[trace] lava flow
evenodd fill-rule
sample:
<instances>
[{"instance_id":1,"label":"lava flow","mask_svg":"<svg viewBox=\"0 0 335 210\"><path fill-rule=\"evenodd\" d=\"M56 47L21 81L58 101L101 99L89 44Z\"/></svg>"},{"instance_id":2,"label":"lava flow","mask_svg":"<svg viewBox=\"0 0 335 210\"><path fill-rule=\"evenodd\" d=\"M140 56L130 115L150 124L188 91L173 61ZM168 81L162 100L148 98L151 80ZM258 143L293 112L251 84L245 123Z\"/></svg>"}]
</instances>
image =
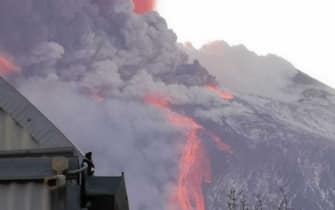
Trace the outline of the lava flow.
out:
<instances>
[{"instance_id":1,"label":"lava flow","mask_svg":"<svg viewBox=\"0 0 335 210\"><path fill-rule=\"evenodd\" d=\"M209 134L214 142L215 142L216 146L216 148L220 150L221 151L226 152L232 154L233 154L233 152L230 146L222 142L222 139L221 141L220 137L217 136L212 133L209 133Z\"/></svg>"},{"instance_id":2,"label":"lava flow","mask_svg":"<svg viewBox=\"0 0 335 210\"><path fill-rule=\"evenodd\" d=\"M15 73L17 71L17 67L8 59L3 56L0 55L0 75L1 77L6 76L12 73Z\"/></svg>"},{"instance_id":3,"label":"lava flow","mask_svg":"<svg viewBox=\"0 0 335 210\"><path fill-rule=\"evenodd\" d=\"M181 157L179 161L179 171L176 189L171 196L174 204L171 206L175 206L182 210L205 210L205 204L202 187L203 187L203 183L210 183L212 178L211 165L202 141L199 136L200 131L204 130L204 128L192 118L179 114L171 110L170 105L170 101L166 98L158 96L146 96L144 100L145 103L157 108L166 116L167 121L176 127L184 129L186 142L183 148ZM211 136L213 139L219 150L231 153L230 147L222 142L218 137L213 134Z\"/></svg>"},{"instance_id":4,"label":"lava flow","mask_svg":"<svg viewBox=\"0 0 335 210\"><path fill-rule=\"evenodd\" d=\"M206 88L210 91L214 93L220 97L225 100L231 100L235 97L231 94L226 92L221 91L218 87L211 85L207 85Z\"/></svg>"}]
</instances>

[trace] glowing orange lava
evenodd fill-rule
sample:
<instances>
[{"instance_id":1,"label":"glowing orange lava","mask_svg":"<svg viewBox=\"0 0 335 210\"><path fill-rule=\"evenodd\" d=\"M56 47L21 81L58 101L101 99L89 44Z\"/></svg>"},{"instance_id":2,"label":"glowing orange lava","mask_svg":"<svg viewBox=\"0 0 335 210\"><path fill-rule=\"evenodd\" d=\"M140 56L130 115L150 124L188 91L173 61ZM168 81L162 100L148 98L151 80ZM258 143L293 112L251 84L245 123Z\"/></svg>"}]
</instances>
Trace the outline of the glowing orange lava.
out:
<instances>
[{"instance_id":1,"label":"glowing orange lava","mask_svg":"<svg viewBox=\"0 0 335 210\"><path fill-rule=\"evenodd\" d=\"M17 71L17 67L8 59L3 56L0 55L0 75L1 77L6 76L12 73L15 73Z\"/></svg>"},{"instance_id":2,"label":"glowing orange lava","mask_svg":"<svg viewBox=\"0 0 335 210\"><path fill-rule=\"evenodd\" d=\"M149 95L144 98L145 103L157 108L165 115L168 122L177 127L183 129L186 142L183 148L181 157L179 161L179 171L176 189L171 195L174 205L173 206L181 210L205 210L205 202L203 194L203 183L210 183L212 178L211 166L210 161L207 156L206 151L202 142L198 135L200 131L204 130L204 128L192 118L182 115L171 110L169 100L166 98L158 96ZM216 144L219 150L231 153L230 147L222 142L218 137L212 134L213 140Z\"/></svg>"},{"instance_id":3,"label":"glowing orange lava","mask_svg":"<svg viewBox=\"0 0 335 210\"><path fill-rule=\"evenodd\" d=\"M231 94L226 92L221 91L220 89L215 86L211 85L207 85L206 88L210 91L214 93L220 97L225 100L231 100L235 97Z\"/></svg>"},{"instance_id":4,"label":"glowing orange lava","mask_svg":"<svg viewBox=\"0 0 335 210\"><path fill-rule=\"evenodd\" d=\"M170 101L166 98L155 95L146 95L144 99L144 101L145 103L158 108L168 109L170 105Z\"/></svg>"},{"instance_id":5,"label":"glowing orange lava","mask_svg":"<svg viewBox=\"0 0 335 210\"><path fill-rule=\"evenodd\" d=\"M151 12L155 7L155 0L133 0L134 6L134 12L137 14L143 14L149 12Z\"/></svg>"},{"instance_id":6,"label":"glowing orange lava","mask_svg":"<svg viewBox=\"0 0 335 210\"><path fill-rule=\"evenodd\" d=\"M228 145L224 143L223 142L220 138L220 137L217 136L211 133L210 134L211 136L216 145L216 147L220 150L224 152L227 152L231 154L233 153L231 147Z\"/></svg>"},{"instance_id":7,"label":"glowing orange lava","mask_svg":"<svg viewBox=\"0 0 335 210\"><path fill-rule=\"evenodd\" d=\"M200 139L199 138L196 129L191 129L187 134L187 140L185 145L183 149L182 156L179 163L179 173L176 191L174 193L178 206L183 210L205 210L205 204L202 187L204 182L209 183L212 181L211 166L205 150Z\"/></svg>"}]
</instances>

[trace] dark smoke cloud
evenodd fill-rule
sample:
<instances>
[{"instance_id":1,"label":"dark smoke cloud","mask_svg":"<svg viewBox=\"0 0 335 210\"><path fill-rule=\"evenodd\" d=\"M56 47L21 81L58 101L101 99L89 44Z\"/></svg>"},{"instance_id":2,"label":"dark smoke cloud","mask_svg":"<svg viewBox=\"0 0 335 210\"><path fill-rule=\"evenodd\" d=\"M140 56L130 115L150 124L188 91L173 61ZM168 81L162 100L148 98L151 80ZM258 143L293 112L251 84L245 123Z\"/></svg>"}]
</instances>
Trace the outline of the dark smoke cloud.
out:
<instances>
[{"instance_id":1,"label":"dark smoke cloud","mask_svg":"<svg viewBox=\"0 0 335 210\"><path fill-rule=\"evenodd\" d=\"M206 107L214 105L219 106L224 103L214 95L209 93L201 86L217 83L198 62L189 62L189 58L176 44L176 36L167 26L165 21L155 12L139 16L132 13L133 6L129 0L1 0L0 5L0 51L10 55L21 69L21 73L12 76L9 80L44 113L76 144L84 151L94 151L99 174L119 174L125 170L130 194L131 208L135 210L146 209L157 210L163 208L176 179L178 158L180 154L180 148L183 143L179 130L167 124L163 116L156 110L145 105L142 101L146 94L159 94L173 98L176 104L200 104Z\"/></svg>"},{"instance_id":2,"label":"dark smoke cloud","mask_svg":"<svg viewBox=\"0 0 335 210\"><path fill-rule=\"evenodd\" d=\"M26 75L40 73L42 68L55 68L54 71L61 80L80 80L85 77L87 72L93 71L96 63L109 61L115 66L114 70L125 81L129 80L138 72L144 69L154 78L170 83L174 83L171 77L188 73L187 69L196 69L201 77L197 78L193 76L195 83L185 77L189 85L201 85L205 83L213 83L214 79L197 63L187 65L187 56L176 47L176 35L168 29L164 20L155 13L139 16L135 15L131 12L132 6L129 1L100 1L88 0L52 1L26 0L20 3L16 1L4 0L1 4L1 39L0 48L14 55L17 61L25 70Z\"/></svg>"}]
</instances>

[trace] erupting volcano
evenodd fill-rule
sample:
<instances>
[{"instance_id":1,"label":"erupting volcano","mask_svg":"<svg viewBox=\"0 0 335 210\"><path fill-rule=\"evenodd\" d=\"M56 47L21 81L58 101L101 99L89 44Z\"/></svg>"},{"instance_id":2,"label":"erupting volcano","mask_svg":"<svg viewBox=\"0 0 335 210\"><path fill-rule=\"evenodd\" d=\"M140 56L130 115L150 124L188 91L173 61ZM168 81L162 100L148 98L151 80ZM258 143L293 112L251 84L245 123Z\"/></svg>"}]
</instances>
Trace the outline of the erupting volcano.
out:
<instances>
[{"instance_id":1,"label":"erupting volcano","mask_svg":"<svg viewBox=\"0 0 335 210\"><path fill-rule=\"evenodd\" d=\"M49 2L38 0L0 0L0 73L39 109L83 151L92 151L98 169L97 174L119 174L122 170L126 173L129 202L133 210L228 210L227 195L232 188L247 193L248 206L253 208L255 199L252 195L261 195L265 202L263 209L274 209L281 197L279 189L284 188L291 199L292 209L316 210L335 209L335 165L335 92L296 69L292 64L274 55L260 56L244 47L217 42L200 49L187 48L177 43L178 36L167 26L167 22L157 12L153 12L155 0L66 0ZM8 106L4 89L0 87L0 95L3 99L3 105ZM24 111L26 105L12 107L13 113ZM25 123L35 127L35 122Z\"/></svg>"},{"instance_id":2,"label":"erupting volcano","mask_svg":"<svg viewBox=\"0 0 335 210\"><path fill-rule=\"evenodd\" d=\"M190 117L179 114L171 109L169 100L163 97L150 95L145 97L144 102L159 109L165 116L168 122L176 127L184 130L183 136L187 139L182 151L181 157L179 161L179 171L176 189L171 196L173 202L172 206L182 210L205 210L205 204L202 187L204 183L211 183L212 179L211 164L202 141L199 136L199 132L207 132L203 126ZM221 151L232 153L229 145L224 144L220 138L209 132L212 139L216 145L217 148Z\"/></svg>"}]
</instances>

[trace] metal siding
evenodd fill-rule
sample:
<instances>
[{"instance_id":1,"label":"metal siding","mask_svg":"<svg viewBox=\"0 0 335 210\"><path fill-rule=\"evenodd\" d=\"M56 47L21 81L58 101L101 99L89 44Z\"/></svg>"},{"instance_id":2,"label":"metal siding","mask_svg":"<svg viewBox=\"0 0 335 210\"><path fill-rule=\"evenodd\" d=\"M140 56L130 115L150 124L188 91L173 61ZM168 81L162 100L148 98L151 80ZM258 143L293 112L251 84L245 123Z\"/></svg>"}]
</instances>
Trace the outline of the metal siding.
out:
<instances>
[{"instance_id":1,"label":"metal siding","mask_svg":"<svg viewBox=\"0 0 335 210\"><path fill-rule=\"evenodd\" d=\"M9 115L2 110L0 110L0 151L20 150L27 149L34 149L39 148L39 146L35 140L32 137L27 130L18 125Z\"/></svg>"},{"instance_id":2,"label":"metal siding","mask_svg":"<svg viewBox=\"0 0 335 210\"><path fill-rule=\"evenodd\" d=\"M50 194L49 190L47 186L43 184L33 183L19 184L14 183L10 184L0 184L0 210L51 210Z\"/></svg>"},{"instance_id":3,"label":"metal siding","mask_svg":"<svg viewBox=\"0 0 335 210\"><path fill-rule=\"evenodd\" d=\"M1 127L2 133L0 137L7 137L0 145L0 151L2 146L6 146L6 148L9 148L15 144L13 143L8 144L9 139L14 136L18 136L22 135L18 141L20 142L20 146L29 147L27 148L39 146L37 148L51 148L68 147L75 148L71 142L38 110L23 96L12 87L5 81L0 77L0 108L2 112L8 114L2 116L1 123ZM13 126L13 124L17 124L24 128L29 133L32 138L28 136L24 133L14 134L18 126ZM28 138L28 142L21 142L24 138ZM31 138L37 144L32 144ZM77 150L76 154L80 154ZM10 117L13 121L9 120Z\"/></svg>"},{"instance_id":4,"label":"metal siding","mask_svg":"<svg viewBox=\"0 0 335 210\"><path fill-rule=\"evenodd\" d=\"M0 154L10 155L11 153L18 155L18 151L29 155L33 151L37 149L41 153L56 149L61 151L68 152L70 147L72 155L78 156L78 159L82 157L80 153L66 137L42 114L26 99L5 81L0 76ZM0 210L65 210L66 203L65 190L50 190L45 184L37 182L27 182L0 182ZM74 202L81 204L76 199ZM19 174L21 168L17 168ZM71 198L78 199L79 196ZM0 170L6 170L5 167Z\"/></svg>"}]
</instances>

